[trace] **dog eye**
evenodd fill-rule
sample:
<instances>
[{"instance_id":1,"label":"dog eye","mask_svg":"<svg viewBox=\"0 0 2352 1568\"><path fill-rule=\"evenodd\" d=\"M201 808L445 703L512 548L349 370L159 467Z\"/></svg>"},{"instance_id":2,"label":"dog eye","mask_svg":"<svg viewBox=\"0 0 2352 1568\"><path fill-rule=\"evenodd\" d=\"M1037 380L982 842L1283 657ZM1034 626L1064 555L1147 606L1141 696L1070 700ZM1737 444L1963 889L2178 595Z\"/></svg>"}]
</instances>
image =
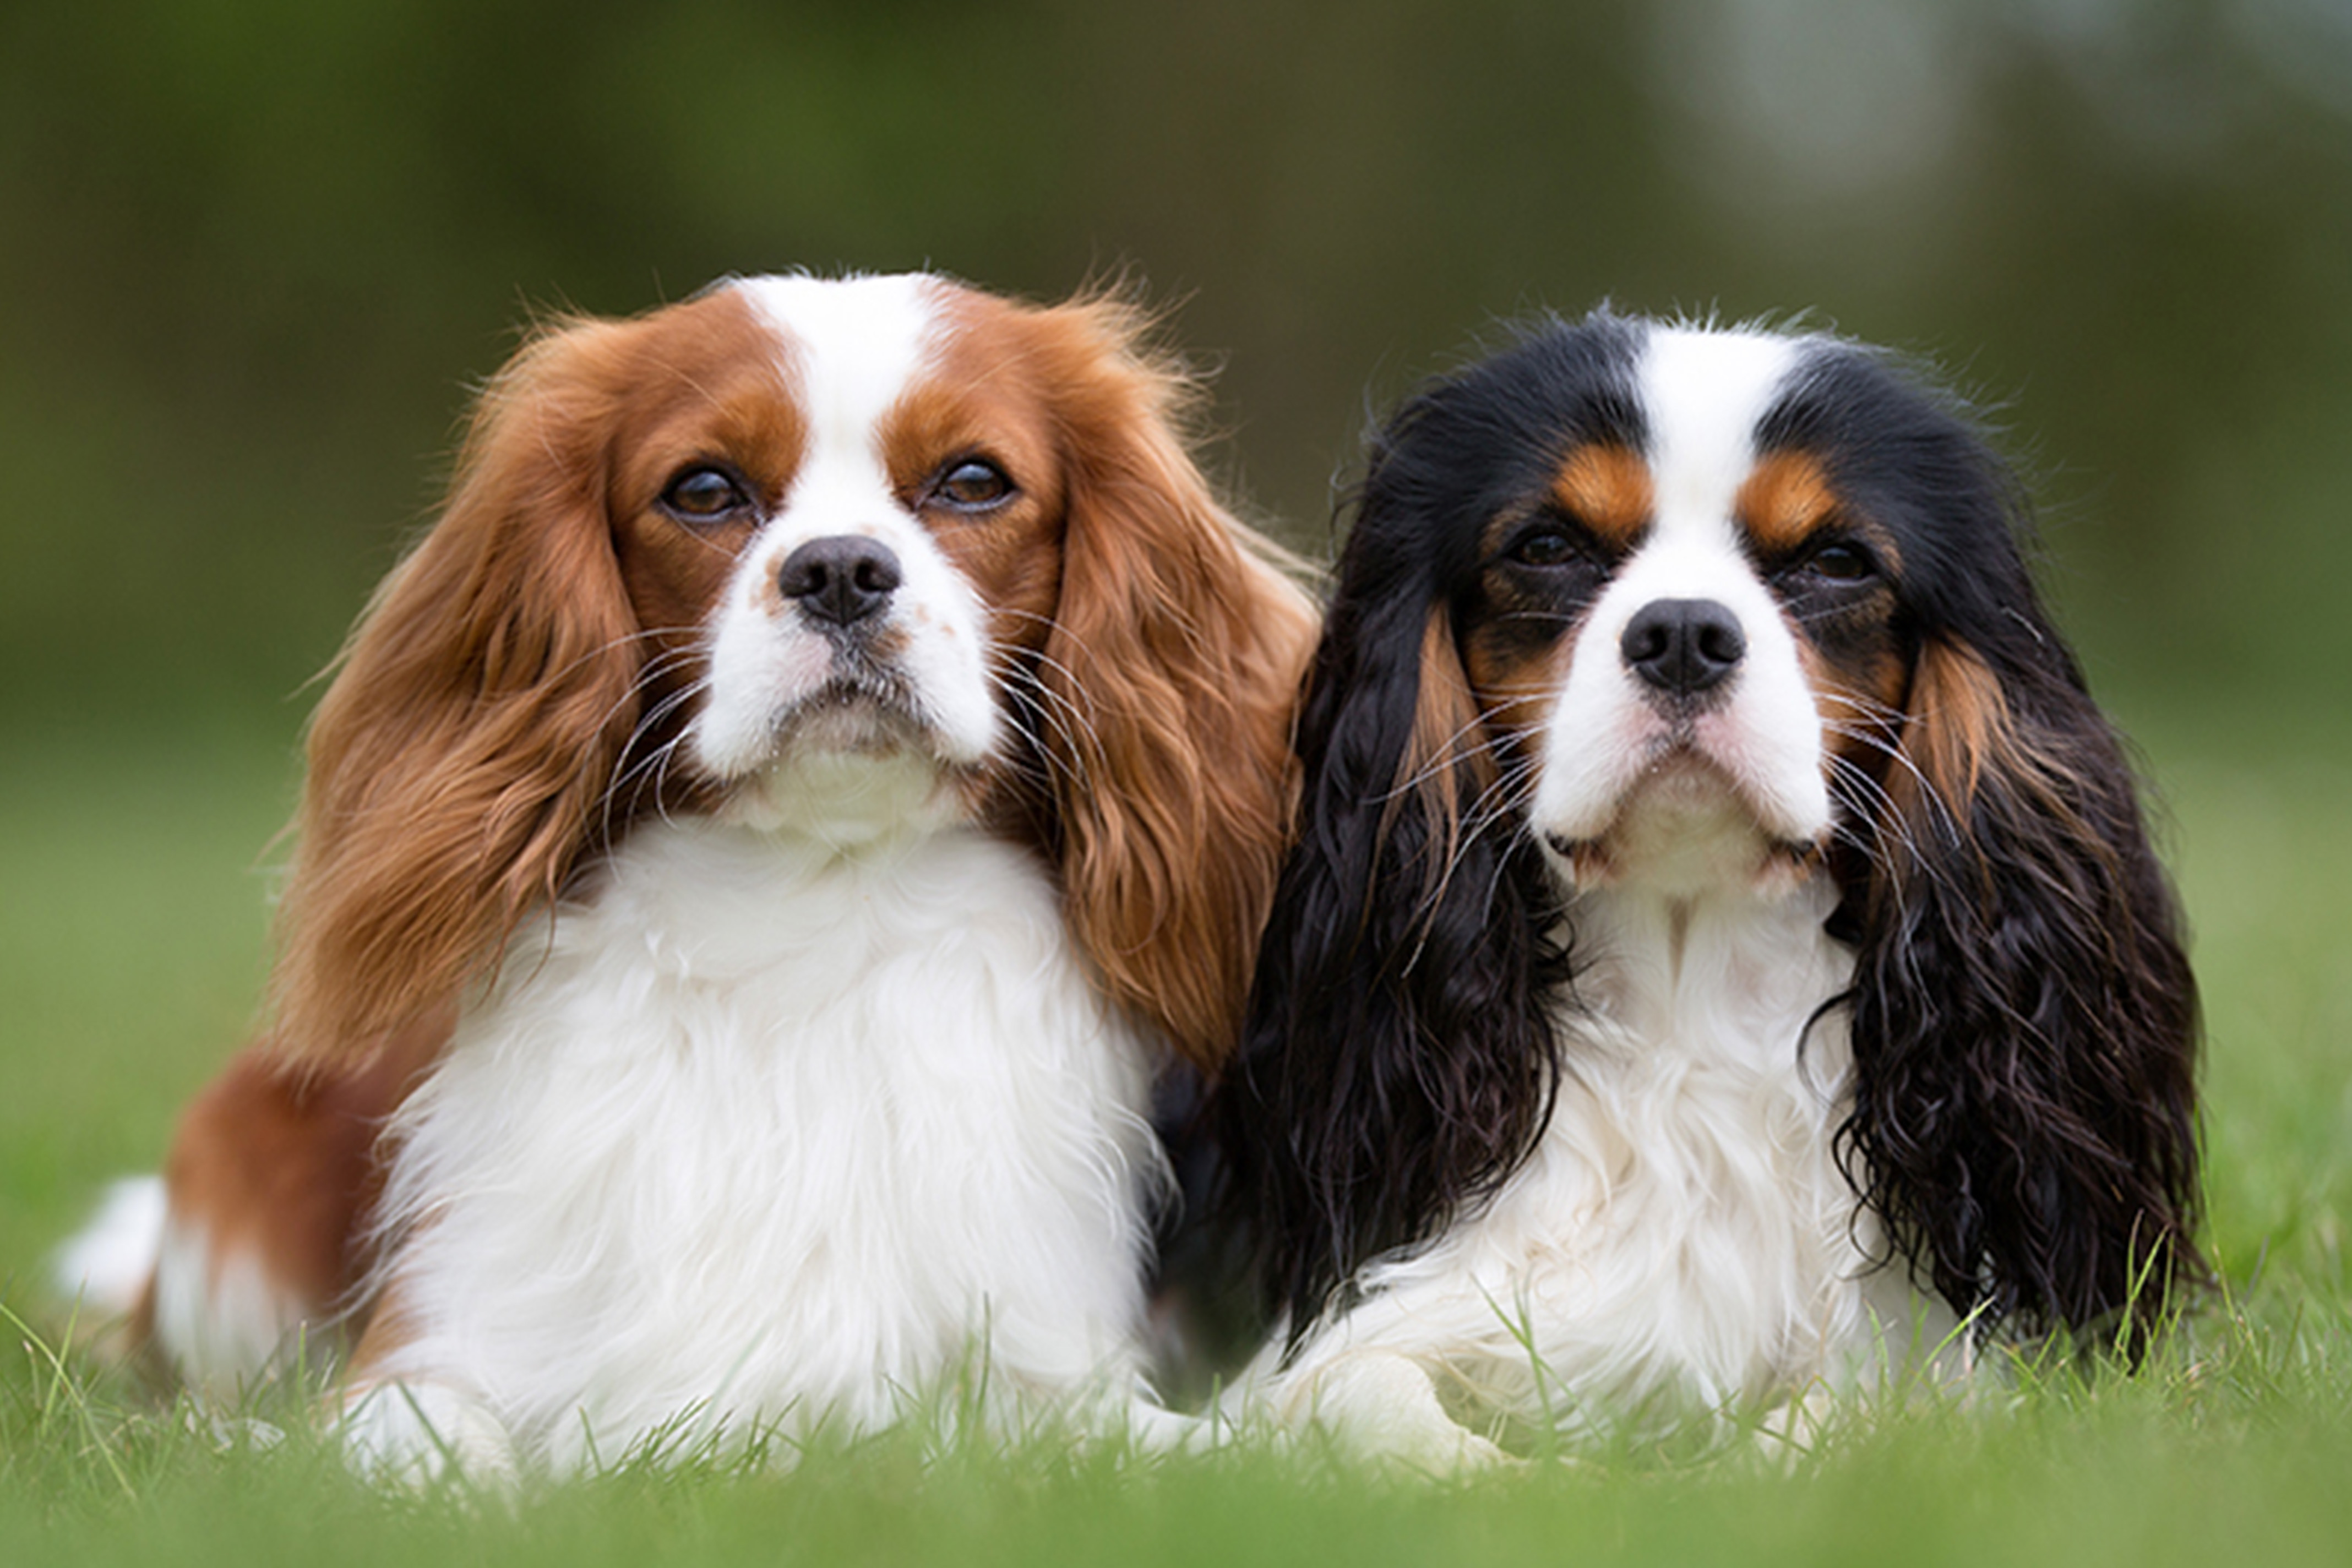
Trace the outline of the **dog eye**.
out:
<instances>
[{"instance_id":1,"label":"dog eye","mask_svg":"<svg viewBox=\"0 0 2352 1568\"><path fill-rule=\"evenodd\" d=\"M950 465L940 476L934 488L934 497L960 510L985 510L1004 501L1013 493L1013 486L1008 476L993 463L979 458L964 458Z\"/></svg>"},{"instance_id":2,"label":"dog eye","mask_svg":"<svg viewBox=\"0 0 2352 1568\"><path fill-rule=\"evenodd\" d=\"M1859 582L1874 574L1875 566L1867 552L1851 543L1834 542L1819 549L1804 561L1803 569L1815 576L1836 583Z\"/></svg>"},{"instance_id":3,"label":"dog eye","mask_svg":"<svg viewBox=\"0 0 2352 1568\"><path fill-rule=\"evenodd\" d=\"M1541 567L1561 565L1576 558L1579 552L1576 543L1568 534L1557 529L1538 529L1522 536L1513 543L1509 553L1512 559L1525 564Z\"/></svg>"},{"instance_id":4,"label":"dog eye","mask_svg":"<svg viewBox=\"0 0 2352 1568\"><path fill-rule=\"evenodd\" d=\"M714 467L701 466L687 469L670 481L659 499L663 508L680 519L695 522L720 521L751 504L741 485L732 476Z\"/></svg>"}]
</instances>

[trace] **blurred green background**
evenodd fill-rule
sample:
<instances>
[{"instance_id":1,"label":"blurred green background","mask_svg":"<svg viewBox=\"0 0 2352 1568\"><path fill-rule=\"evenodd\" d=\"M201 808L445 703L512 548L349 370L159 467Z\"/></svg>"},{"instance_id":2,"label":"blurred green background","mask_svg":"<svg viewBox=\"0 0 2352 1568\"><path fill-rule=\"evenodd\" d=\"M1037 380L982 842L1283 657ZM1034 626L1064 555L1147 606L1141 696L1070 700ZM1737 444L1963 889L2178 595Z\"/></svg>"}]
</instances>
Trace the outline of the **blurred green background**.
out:
<instances>
[{"instance_id":1,"label":"blurred green background","mask_svg":"<svg viewBox=\"0 0 2352 1568\"><path fill-rule=\"evenodd\" d=\"M2102 683L2231 713L2248 699L2302 725L2341 726L2340 592L2352 553L2352 14L2348 0L1564 0L772 3L576 0L10 0L0 18L0 684L16 754L43 726L251 710L290 731L308 699L293 699L434 500L467 387L496 366L533 304L631 312L732 270L934 268L1038 297L1127 267L1180 309L1173 335L1219 374L1217 466L1255 509L1317 550L1366 416L1497 319L1535 306L1790 313L1929 353L1996 403L2044 499L2052 585Z\"/></svg>"}]
</instances>

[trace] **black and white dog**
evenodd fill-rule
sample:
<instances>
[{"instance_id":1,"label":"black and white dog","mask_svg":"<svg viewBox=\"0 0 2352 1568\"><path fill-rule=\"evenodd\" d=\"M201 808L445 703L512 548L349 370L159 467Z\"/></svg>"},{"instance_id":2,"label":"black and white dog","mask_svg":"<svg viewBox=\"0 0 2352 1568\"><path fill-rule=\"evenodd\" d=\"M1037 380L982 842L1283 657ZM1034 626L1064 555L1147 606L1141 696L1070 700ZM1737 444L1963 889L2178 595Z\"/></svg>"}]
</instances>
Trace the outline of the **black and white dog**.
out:
<instances>
[{"instance_id":1,"label":"black and white dog","mask_svg":"<svg viewBox=\"0 0 2352 1568\"><path fill-rule=\"evenodd\" d=\"M1216 1100L1230 1193L1253 1238L1267 1306L1287 1321L1254 1384L1286 1420L1320 1420L1356 1445L1444 1466L1491 1455L1492 1436L1652 1432L1704 1415L1771 1412L1881 1366L1963 1361L1984 1334L2147 1326L2171 1290L2197 1280L2196 1002L2171 892L2146 839L2130 769L2021 562L2020 490L1957 404L1873 351L1833 337L1659 324L1606 314L1534 325L1510 348L1414 395L1377 437L1301 720L1302 815L1264 947L1243 1055Z\"/></svg>"}]
</instances>

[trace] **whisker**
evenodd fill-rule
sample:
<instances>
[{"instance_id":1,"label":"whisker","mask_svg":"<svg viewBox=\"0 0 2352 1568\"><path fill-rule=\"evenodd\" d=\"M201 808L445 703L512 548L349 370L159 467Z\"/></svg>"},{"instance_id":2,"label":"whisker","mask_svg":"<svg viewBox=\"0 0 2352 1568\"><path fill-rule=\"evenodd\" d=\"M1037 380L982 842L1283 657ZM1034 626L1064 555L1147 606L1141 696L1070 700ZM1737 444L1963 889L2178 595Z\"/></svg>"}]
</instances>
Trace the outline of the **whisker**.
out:
<instances>
[{"instance_id":1,"label":"whisker","mask_svg":"<svg viewBox=\"0 0 2352 1568\"><path fill-rule=\"evenodd\" d=\"M1863 851L1883 870L1893 869L1885 864L1879 847L1881 838L1893 837L1915 861L1922 858L1913 828L1904 817L1883 784L1849 759L1832 754L1830 761L1833 784L1860 819L1859 825L1833 821L1832 832L1843 835L1844 841Z\"/></svg>"},{"instance_id":2,"label":"whisker","mask_svg":"<svg viewBox=\"0 0 2352 1568\"><path fill-rule=\"evenodd\" d=\"M1903 769L1918 785L1925 802L1952 844L1964 841L1966 834L1949 803L1903 747L1874 728L1853 728L1825 721L1823 727L1831 733L1863 745L1885 756Z\"/></svg>"},{"instance_id":3,"label":"whisker","mask_svg":"<svg viewBox=\"0 0 2352 1568\"><path fill-rule=\"evenodd\" d=\"M1465 748L1461 742L1472 731L1484 726L1486 715L1475 716L1439 743L1434 756L1423 766L1385 792L1369 797L1369 803L1384 804L1405 795L1448 770L1482 755L1494 753L1498 742L1490 735Z\"/></svg>"},{"instance_id":4,"label":"whisker","mask_svg":"<svg viewBox=\"0 0 2352 1568\"><path fill-rule=\"evenodd\" d=\"M642 805L648 784L657 789L666 784L669 763L690 735L690 730L682 732L622 771L608 784L602 798L600 828L604 842L610 846L614 837L614 811L624 790L635 786L626 805L633 815ZM706 691L710 685L708 679L695 681L673 693L638 718L621 755L630 756L646 738L668 717ZM666 813L660 794L656 795L656 805Z\"/></svg>"},{"instance_id":5,"label":"whisker","mask_svg":"<svg viewBox=\"0 0 2352 1568\"><path fill-rule=\"evenodd\" d=\"M1518 787L1537 775L1538 766L1532 760L1517 759L1498 772L1496 776L1459 813L1444 865L1439 868L1415 909L1415 916L1425 927L1473 847L1507 818L1523 815L1526 802Z\"/></svg>"},{"instance_id":6,"label":"whisker","mask_svg":"<svg viewBox=\"0 0 2352 1568\"><path fill-rule=\"evenodd\" d=\"M1072 698L1051 686L1014 651L992 643L989 650L992 669L1015 701L1010 704L1019 728L1044 768L1041 782L1051 785L1059 768L1077 789L1088 786L1093 758L1101 754L1104 744L1091 717ZM1041 652L1034 657L1049 668L1060 670L1076 687L1074 674ZM1051 735L1038 734L1020 721L1034 718L1034 722L1049 728Z\"/></svg>"},{"instance_id":7,"label":"whisker","mask_svg":"<svg viewBox=\"0 0 2352 1568\"><path fill-rule=\"evenodd\" d=\"M669 626L639 629L613 637L595 648L589 649L552 672L547 679L551 682L562 680L585 666L634 643L677 637L697 639L702 636L701 628L694 626Z\"/></svg>"}]
</instances>

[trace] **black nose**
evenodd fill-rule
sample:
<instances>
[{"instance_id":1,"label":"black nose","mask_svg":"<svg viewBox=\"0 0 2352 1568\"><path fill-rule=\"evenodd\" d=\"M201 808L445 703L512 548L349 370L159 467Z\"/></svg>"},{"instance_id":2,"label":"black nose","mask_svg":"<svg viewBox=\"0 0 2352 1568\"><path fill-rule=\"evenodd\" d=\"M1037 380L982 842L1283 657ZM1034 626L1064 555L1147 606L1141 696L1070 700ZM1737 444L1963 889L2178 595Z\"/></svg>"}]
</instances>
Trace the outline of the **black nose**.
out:
<instances>
[{"instance_id":1,"label":"black nose","mask_svg":"<svg viewBox=\"0 0 2352 1568\"><path fill-rule=\"evenodd\" d=\"M1644 682L1675 695L1693 695L1717 686L1731 675L1745 654L1746 639L1737 616L1720 602L1703 599L1660 599L1644 605L1632 619L1620 639L1623 658Z\"/></svg>"},{"instance_id":2,"label":"black nose","mask_svg":"<svg viewBox=\"0 0 2352 1568\"><path fill-rule=\"evenodd\" d=\"M876 614L904 580L900 563L893 552L877 541L857 535L823 537L803 544L791 552L779 570L779 586L785 598L797 600L805 615L845 627Z\"/></svg>"}]
</instances>

